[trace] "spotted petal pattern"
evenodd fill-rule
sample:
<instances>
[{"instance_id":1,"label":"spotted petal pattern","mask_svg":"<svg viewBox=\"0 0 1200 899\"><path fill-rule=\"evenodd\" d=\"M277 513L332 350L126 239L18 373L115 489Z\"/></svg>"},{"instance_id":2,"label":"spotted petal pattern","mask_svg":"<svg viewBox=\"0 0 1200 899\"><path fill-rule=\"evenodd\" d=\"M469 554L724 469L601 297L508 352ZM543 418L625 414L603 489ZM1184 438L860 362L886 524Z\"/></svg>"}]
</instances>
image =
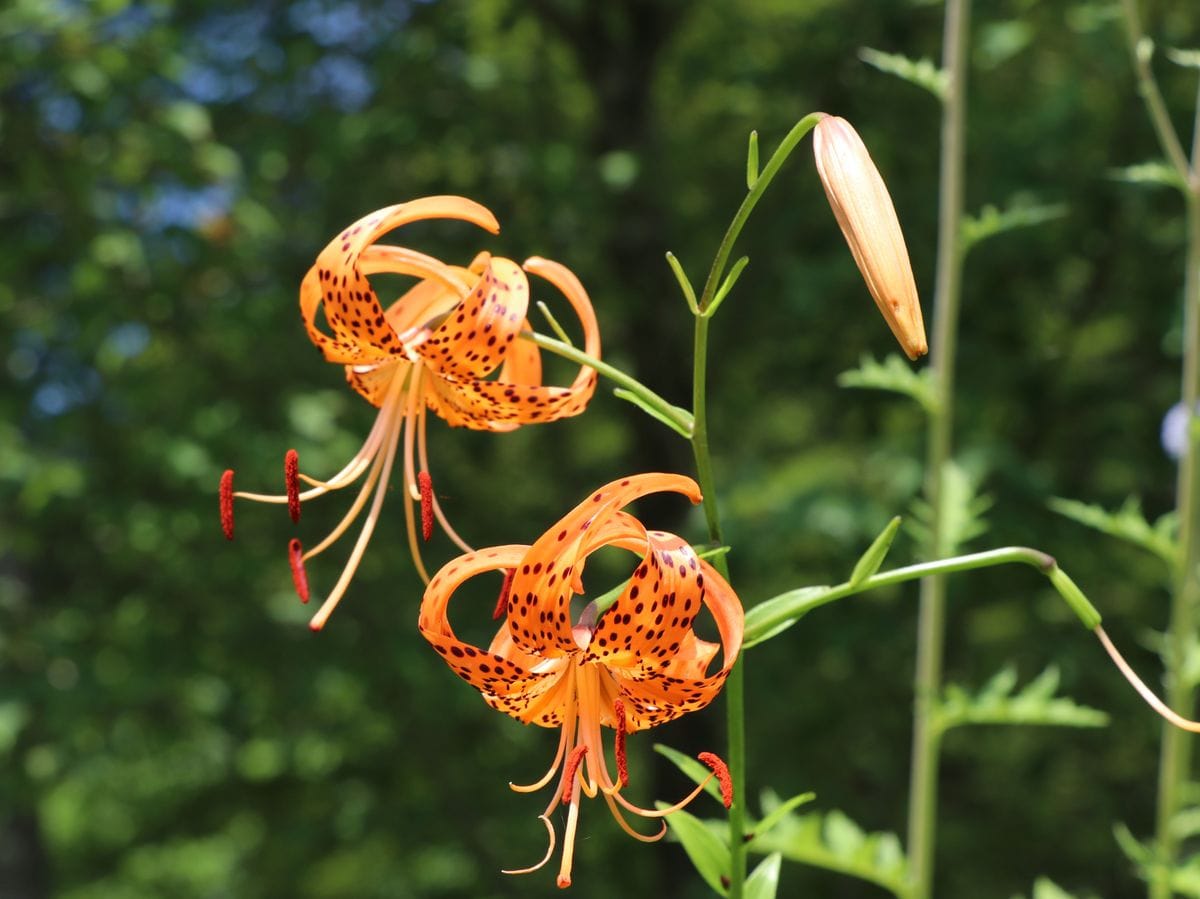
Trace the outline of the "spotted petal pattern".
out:
<instances>
[{"instance_id":1,"label":"spotted petal pattern","mask_svg":"<svg viewBox=\"0 0 1200 899\"><path fill-rule=\"evenodd\" d=\"M478 689L490 705L528 723L550 726L562 724L572 713L574 671L582 665L600 669L601 723L613 727L613 703L622 699L629 731L657 725L708 704L719 690L737 656L742 641L743 611L735 594L721 576L677 536L647 529L622 508L639 497L657 491L680 492L696 502L701 497L694 481L678 475L650 474L628 478L603 486L546 532L532 547L508 546L470 553L447 565L430 583L421 608L419 628L458 675ZM515 570L508 587L506 619L487 653L456 641L447 617L450 596L465 580L488 570ZM606 545L626 549L642 557L623 592L593 629L570 618L570 598L583 591L582 576L588 555ZM722 667L710 676L707 672L719 646L696 637L691 625L702 606L714 617L723 649Z\"/></svg>"}]
</instances>

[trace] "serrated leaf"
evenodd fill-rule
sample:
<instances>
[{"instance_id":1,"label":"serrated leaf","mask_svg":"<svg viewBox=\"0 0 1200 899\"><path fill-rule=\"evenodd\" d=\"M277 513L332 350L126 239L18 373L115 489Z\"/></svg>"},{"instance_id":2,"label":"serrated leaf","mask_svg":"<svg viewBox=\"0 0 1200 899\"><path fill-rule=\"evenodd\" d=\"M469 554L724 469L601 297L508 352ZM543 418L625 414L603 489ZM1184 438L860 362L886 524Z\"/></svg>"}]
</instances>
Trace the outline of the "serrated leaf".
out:
<instances>
[{"instance_id":1,"label":"serrated leaf","mask_svg":"<svg viewBox=\"0 0 1200 899\"><path fill-rule=\"evenodd\" d=\"M948 685L938 706L935 722L939 731L944 732L954 727L971 724L1047 725L1054 726L1091 727L1105 726L1108 722L1107 713L1077 704L1071 699L1055 695L1059 682L1058 668L1050 666L1018 693L1014 693L1018 677L1014 669L1006 667L994 676L974 696L958 685Z\"/></svg>"},{"instance_id":2,"label":"serrated leaf","mask_svg":"<svg viewBox=\"0 0 1200 899\"><path fill-rule=\"evenodd\" d=\"M912 504L908 527L928 558L951 557L966 543L986 532L987 524L983 516L993 503L991 497L978 493L978 481L955 461L950 459L943 467L940 489L939 545L933 546L933 510L925 500L917 499Z\"/></svg>"},{"instance_id":3,"label":"serrated leaf","mask_svg":"<svg viewBox=\"0 0 1200 899\"><path fill-rule=\"evenodd\" d=\"M913 60L900 54L889 53L865 47L860 49L859 56L864 62L881 71L898 77L928 91L940 100L945 100L948 83L948 74L928 58Z\"/></svg>"},{"instance_id":4,"label":"serrated leaf","mask_svg":"<svg viewBox=\"0 0 1200 899\"><path fill-rule=\"evenodd\" d=\"M892 353L882 363L867 355L861 356L858 368L842 372L837 379L838 386L886 390L908 396L916 401L927 413L932 413L936 406L931 370L927 369L916 371L897 354Z\"/></svg>"},{"instance_id":5,"label":"serrated leaf","mask_svg":"<svg viewBox=\"0 0 1200 899\"><path fill-rule=\"evenodd\" d=\"M901 516L895 516L885 527L859 559L854 568L849 579L849 585L858 586L877 572L884 561L902 521Z\"/></svg>"},{"instance_id":6,"label":"serrated leaf","mask_svg":"<svg viewBox=\"0 0 1200 899\"><path fill-rule=\"evenodd\" d=\"M723 896L728 892L721 879L728 878L731 866L728 846L702 821L683 810L671 813L665 819L671 833L682 845L697 871L713 890ZM660 809L669 806L661 802L657 804Z\"/></svg>"},{"instance_id":7,"label":"serrated leaf","mask_svg":"<svg viewBox=\"0 0 1200 899\"><path fill-rule=\"evenodd\" d=\"M708 778L708 782L705 787L705 791L719 802L723 802L719 785L715 778L711 778L712 771L697 760L671 747L661 744L654 744L654 750L668 759L676 765L682 773L698 784Z\"/></svg>"},{"instance_id":8,"label":"serrated leaf","mask_svg":"<svg viewBox=\"0 0 1200 899\"><path fill-rule=\"evenodd\" d=\"M743 650L772 638L790 627L811 610L824 604L833 589L828 586L811 586L788 591L754 606L746 612L744 626ZM781 615L783 620L777 621Z\"/></svg>"},{"instance_id":9,"label":"serrated leaf","mask_svg":"<svg viewBox=\"0 0 1200 899\"><path fill-rule=\"evenodd\" d=\"M907 892L907 865L897 837L890 833L866 833L842 812L834 810L826 813L786 814L769 833L755 838L750 845L752 850L766 853L777 852L787 859L853 876L876 884L902 898Z\"/></svg>"},{"instance_id":10,"label":"serrated leaf","mask_svg":"<svg viewBox=\"0 0 1200 899\"><path fill-rule=\"evenodd\" d=\"M1160 557L1173 571L1178 555L1177 543L1178 519L1174 512L1169 512L1160 517L1151 525L1144 516L1138 498L1130 497L1113 513L1100 506L1054 496L1047 502L1050 509L1068 518L1141 547Z\"/></svg>"},{"instance_id":11,"label":"serrated leaf","mask_svg":"<svg viewBox=\"0 0 1200 899\"><path fill-rule=\"evenodd\" d=\"M1016 201L1008 207L1002 210L993 205L986 205L974 216L965 216L961 225L961 233L964 253L983 240L1019 228L1030 227L1065 216L1068 208L1063 204L1035 205Z\"/></svg>"},{"instance_id":12,"label":"serrated leaf","mask_svg":"<svg viewBox=\"0 0 1200 899\"><path fill-rule=\"evenodd\" d=\"M1200 69L1200 49L1168 48L1165 52L1169 60L1177 65L1184 67Z\"/></svg>"},{"instance_id":13,"label":"serrated leaf","mask_svg":"<svg viewBox=\"0 0 1200 899\"><path fill-rule=\"evenodd\" d=\"M1175 169L1165 161L1159 160L1153 160L1142 163L1109 170L1109 176L1114 180L1140 185L1165 186L1185 191L1186 186Z\"/></svg>"},{"instance_id":14,"label":"serrated leaf","mask_svg":"<svg viewBox=\"0 0 1200 899\"><path fill-rule=\"evenodd\" d=\"M778 887L782 858L779 853L773 853L763 860L748 877L744 885L744 893L745 899L775 899Z\"/></svg>"}]
</instances>

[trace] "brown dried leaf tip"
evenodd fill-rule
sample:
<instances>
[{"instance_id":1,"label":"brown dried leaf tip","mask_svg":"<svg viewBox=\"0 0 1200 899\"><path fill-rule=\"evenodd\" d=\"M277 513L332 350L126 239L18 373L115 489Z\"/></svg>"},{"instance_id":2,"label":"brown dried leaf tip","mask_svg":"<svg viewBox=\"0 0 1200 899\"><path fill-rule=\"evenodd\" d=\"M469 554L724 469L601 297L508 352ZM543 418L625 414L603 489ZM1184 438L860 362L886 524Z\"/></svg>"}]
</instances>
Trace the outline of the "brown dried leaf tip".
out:
<instances>
[{"instance_id":1,"label":"brown dried leaf tip","mask_svg":"<svg viewBox=\"0 0 1200 899\"><path fill-rule=\"evenodd\" d=\"M907 356L914 360L928 351L922 314L904 238L889 193L861 138L847 121L839 117L824 116L814 129L814 150L817 168L830 205L858 267L877 306Z\"/></svg>"}]
</instances>

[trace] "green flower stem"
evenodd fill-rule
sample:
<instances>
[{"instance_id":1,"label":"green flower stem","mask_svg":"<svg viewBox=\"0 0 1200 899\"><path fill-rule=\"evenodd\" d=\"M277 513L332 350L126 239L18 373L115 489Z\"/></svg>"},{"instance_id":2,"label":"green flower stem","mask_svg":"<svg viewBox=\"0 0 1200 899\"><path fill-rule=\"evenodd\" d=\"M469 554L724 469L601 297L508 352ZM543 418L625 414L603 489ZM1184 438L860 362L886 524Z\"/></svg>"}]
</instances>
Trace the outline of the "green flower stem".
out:
<instances>
[{"instance_id":1,"label":"green flower stem","mask_svg":"<svg viewBox=\"0 0 1200 899\"><path fill-rule=\"evenodd\" d=\"M1200 93L1197 97L1190 161L1185 154L1150 66L1154 46L1142 30L1136 0L1122 0L1124 20L1139 89L1161 148L1183 184L1186 203L1186 240L1184 298L1184 354L1181 389L1183 407L1193 414L1200 395ZM1179 462L1176 486L1176 510L1180 524L1179 542L1180 560L1175 573L1164 657L1167 704L1178 713L1191 718L1196 700L1196 686L1185 672L1189 642L1196 636L1196 607L1200 599L1200 584L1195 573L1200 562L1200 453L1193 427L1189 427L1184 452ZM1194 742L1188 733L1164 723L1160 756L1155 845L1158 863L1148 877L1150 899L1171 899L1171 871L1178 858L1180 842L1173 824L1182 807L1184 786L1191 777Z\"/></svg>"},{"instance_id":2,"label":"green flower stem","mask_svg":"<svg viewBox=\"0 0 1200 899\"><path fill-rule=\"evenodd\" d=\"M746 875L745 808L745 693L743 663L740 657L728 676L724 689L727 715L728 747L726 760L733 786L733 802L729 810L730 882L728 889L729 899L742 899ZM717 502L714 475L708 443L706 392L708 331L710 318L698 311L695 317L693 373L693 424L691 441L710 541L717 545L724 544ZM725 554L721 554L711 562L721 575L729 581L729 570Z\"/></svg>"},{"instance_id":3,"label":"green flower stem","mask_svg":"<svg viewBox=\"0 0 1200 899\"><path fill-rule=\"evenodd\" d=\"M793 150L822 117L823 113L810 113L794 125L751 186L747 194L729 226L719 247L698 302L699 311L704 314L713 301L720 286L729 257L740 233L758 201Z\"/></svg>"},{"instance_id":4,"label":"green flower stem","mask_svg":"<svg viewBox=\"0 0 1200 899\"><path fill-rule=\"evenodd\" d=\"M939 185L939 227L931 357L936 401L929 418L926 466L926 498L932 510L931 541L933 554L940 555L951 549L943 544L942 481L952 454L956 346L963 260L962 233L963 186L965 163L966 73L970 10L969 0L947 0L945 10L943 65L947 78L943 107ZM936 700L941 691L945 630L946 586L942 577L926 577L920 587L907 839L911 899L928 899L932 888L936 834L937 779L940 751L940 736L935 721Z\"/></svg>"},{"instance_id":5,"label":"green flower stem","mask_svg":"<svg viewBox=\"0 0 1200 899\"><path fill-rule=\"evenodd\" d=\"M750 609L753 624L747 627L745 638L748 643L752 643L813 610L834 601L871 590L935 575L942 575L1008 564L1027 564L1044 574L1087 629L1092 630L1101 622L1101 616L1075 583L1060 569L1052 556L1034 548L1016 546L1002 548L907 566L875 574L859 582L849 581L822 590L816 589L794 591L794 601L782 602L777 598ZM768 614L754 614L757 610L768 603L773 605Z\"/></svg>"},{"instance_id":6,"label":"green flower stem","mask_svg":"<svg viewBox=\"0 0 1200 899\"><path fill-rule=\"evenodd\" d=\"M692 434L693 416L686 410L672 404L628 374L564 342L536 332L521 332L520 337L533 343L538 347L584 366L590 367L611 380L635 396L658 416L665 420L673 429L684 435Z\"/></svg>"}]
</instances>

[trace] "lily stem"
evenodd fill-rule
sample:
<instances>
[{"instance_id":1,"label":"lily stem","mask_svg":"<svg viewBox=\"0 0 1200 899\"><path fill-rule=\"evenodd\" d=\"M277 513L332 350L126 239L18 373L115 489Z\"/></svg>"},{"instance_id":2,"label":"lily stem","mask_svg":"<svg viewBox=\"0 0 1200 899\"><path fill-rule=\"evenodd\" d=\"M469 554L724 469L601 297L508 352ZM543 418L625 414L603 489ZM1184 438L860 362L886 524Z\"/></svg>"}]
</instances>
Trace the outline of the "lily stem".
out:
<instances>
[{"instance_id":1,"label":"lily stem","mask_svg":"<svg viewBox=\"0 0 1200 899\"><path fill-rule=\"evenodd\" d=\"M945 472L952 457L955 363L963 258L961 231L965 161L966 61L969 36L970 0L947 0L945 10L943 67L948 79L942 116L939 188L939 222L932 357L936 401L929 416L926 468L926 497L932 512L930 551L938 557L952 550L946 539L942 509L942 488ZM911 899L929 899L933 879L940 736L936 723L936 705L941 688L945 632L945 578L931 575L921 581L916 671L914 685L914 717L909 794L908 853Z\"/></svg>"}]
</instances>

